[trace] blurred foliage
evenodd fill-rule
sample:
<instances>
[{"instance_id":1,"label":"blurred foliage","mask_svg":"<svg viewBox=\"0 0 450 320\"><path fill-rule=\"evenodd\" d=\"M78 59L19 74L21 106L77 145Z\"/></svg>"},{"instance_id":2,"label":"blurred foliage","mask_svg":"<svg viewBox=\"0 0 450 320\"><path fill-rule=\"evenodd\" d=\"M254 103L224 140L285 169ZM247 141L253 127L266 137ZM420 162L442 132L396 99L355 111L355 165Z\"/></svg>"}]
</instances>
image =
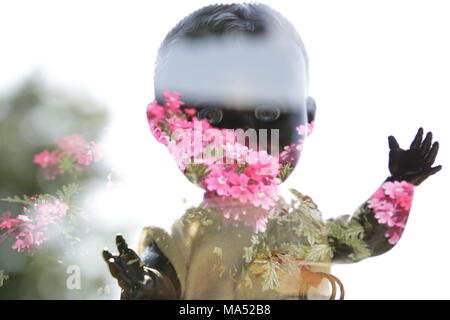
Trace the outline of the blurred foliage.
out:
<instances>
[{"instance_id":1,"label":"blurred foliage","mask_svg":"<svg viewBox=\"0 0 450 320\"><path fill-rule=\"evenodd\" d=\"M44 83L39 76L32 76L8 94L0 98L0 198L48 193L53 194L59 187L70 182L66 176L51 182L44 180L38 166L32 162L34 154L51 147L56 139L71 134L78 133L87 140L98 141L108 120L106 108L94 102L90 99L65 90L52 88ZM108 292L102 276L83 271L82 290L68 290L66 286L67 274L67 266L72 264L79 265L79 259L84 254L80 244L76 244L62 233L58 233L55 240L44 243L33 256L11 249L11 238L0 244L0 270L5 270L2 278L3 285L0 289L0 299L61 299L65 298L80 299L95 296L97 292L103 293ZM90 169L81 179L80 184L86 185L100 178L106 180L105 170L98 166L94 170ZM5 211L10 211L15 215L19 214L23 206L14 203L0 202L0 214ZM80 238L83 243L83 235L89 232L102 233L98 226L90 226L85 218L80 227ZM98 251L99 262L101 257Z\"/></svg>"}]
</instances>

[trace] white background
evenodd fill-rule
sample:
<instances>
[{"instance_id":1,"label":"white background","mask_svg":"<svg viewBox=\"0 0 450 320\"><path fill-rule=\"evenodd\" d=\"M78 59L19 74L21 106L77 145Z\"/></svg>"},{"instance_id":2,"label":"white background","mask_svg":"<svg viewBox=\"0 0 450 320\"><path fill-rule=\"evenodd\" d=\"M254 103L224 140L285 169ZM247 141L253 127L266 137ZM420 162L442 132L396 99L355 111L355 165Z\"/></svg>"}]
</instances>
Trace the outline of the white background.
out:
<instances>
[{"instance_id":1,"label":"white background","mask_svg":"<svg viewBox=\"0 0 450 320\"><path fill-rule=\"evenodd\" d=\"M336 266L332 272L344 282L348 299L449 299L450 281L448 276L450 219L448 183L449 179L450 37L450 3L444 0L410 1L359 1L341 0L281 1L264 1L283 14L294 24L304 40L310 59L310 95L316 99L318 108L315 131L308 142L299 167L286 183L313 197L327 217L351 213L373 193L387 176L388 135L394 134L404 148L409 144L419 126L431 131L442 146L436 162L444 166L443 170L418 187L408 225L399 244L388 253L353 265ZM110 148L110 163L127 181L125 187L98 194L90 200L99 213L91 220L116 230L125 225L136 231L127 235L135 244L140 228L146 224L168 225L184 208L183 197L193 204L200 202L201 191L190 184L178 170L166 150L151 138L145 118L145 107L153 98L153 68L157 49L166 34L179 20L192 11L213 2L207 1L1 1L0 6L0 91L5 95L25 77L38 70L50 84L90 96L109 107L114 119L104 136Z\"/></svg>"}]
</instances>

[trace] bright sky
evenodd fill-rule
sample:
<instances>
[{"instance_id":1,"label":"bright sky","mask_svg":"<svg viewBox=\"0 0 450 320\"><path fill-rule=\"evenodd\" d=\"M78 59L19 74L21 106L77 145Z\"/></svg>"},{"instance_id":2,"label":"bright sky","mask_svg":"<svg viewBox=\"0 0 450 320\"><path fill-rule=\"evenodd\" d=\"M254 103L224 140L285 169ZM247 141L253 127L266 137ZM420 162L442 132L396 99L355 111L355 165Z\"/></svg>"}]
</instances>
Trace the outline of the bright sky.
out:
<instances>
[{"instance_id":1,"label":"bright sky","mask_svg":"<svg viewBox=\"0 0 450 320\"><path fill-rule=\"evenodd\" d=\"M316 99L318 108L315 131L308 143L299 167L287 183L313 197L327 217L351 213L373 193L388 175L387 164L388 155L387 136L394 133L402 146L407 147L419 126L432 131L442 145L436 162L445 168L418 188L407 228L400 243L387 254L352 265L336 266L333 273L343 281L349 299L433 298L450 298L448 291L450 280L439 274L449 269L448 236L450 221L447 190L449 154L448 137L450 66L450 4L446 0L399 1L307 0L301 1L263 1L287 17L296 27L304 40L310 59L310 95ZM113 122L104 135L110 149L110 164L128 180L125 189L95 197L100 222L116 226L126 224L137 231L128 236L135 240L141 227L147 224L167 225L176 217L182 214L182 198L195 205L201 198L201 191L190 184L178 170L166 150L151 138L145 118L145 106L153 99L152 76L156 50L166 34L179 20L192 11L213 2L207 1L24 1L0 2L0 92L5 94L25 77L38 70L50 84L87 94L112 108Z\"/></svg>"}]
</instances>

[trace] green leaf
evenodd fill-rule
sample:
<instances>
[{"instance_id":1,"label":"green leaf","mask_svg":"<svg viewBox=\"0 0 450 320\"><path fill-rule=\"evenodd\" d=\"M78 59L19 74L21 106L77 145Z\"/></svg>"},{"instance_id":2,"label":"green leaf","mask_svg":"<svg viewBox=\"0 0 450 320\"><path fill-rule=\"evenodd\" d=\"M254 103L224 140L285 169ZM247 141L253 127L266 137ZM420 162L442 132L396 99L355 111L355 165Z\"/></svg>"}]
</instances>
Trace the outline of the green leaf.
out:
<instances>
[{"instance_id":1,"label":"green leaf","mask_svg":"<svg viewBox=\"0 0 450 320\"><path fill-rule=\"evenodd\" d=\"M78 164L74 156L70 155L67 155L58 161L58 171L62 174L67 173L74 172Z\"/></svg>"},{"instance_id":2,"label":"green leaf","mask_svg":"<svg viewBox=\"0 0 450 320\"><path fill-rule=\"evenodd\" d=\"M269 260L263 265L264 271L262 274L262 291L272 290L278 286L280 282L279 276L278 275L278 271L282 271L280 267L276 262L272 260Z\"/></svg>"},{"instance_id":3,"label":"green leaf","mask_svg":"<svg viewBox=\"0 0 450 320\"><path fill-rule=\"evenodd\" d=\"M21 198L17 195L13 197L9 197L0 199L2 201L13 203L19 203L25 205L25 206L29 206L33 204L33 202L29 197L25 195Z\"/></svg>"},{"instance_id":4,"label":"green leaf","mask_svg":"<svg viewBox=\"0 0 450 320\"><path fill-rule=\"evenodd\" d=\"M213 224L213 221L210 219L203 219L202 221L202 225L205 226L209 226Z\"/></svg>"},{"instance_id":5,"label":"green leaf","mask_svg":"<svg viewBox=\"0 0 450 320\"><path fill-rule=\"evenodd\" d=\"M60 189L56 191L56 196L61 200L67 204L69 204L73 201L74 197L78 194L80 189L79 185L75 183L72 183L67 185L63 185Z\"/></svg>"},{"instance_id":6,"label":"green leaf","mask_svg":"<svg viewBox=\"0 0 450 320\"><path fill-rule=\"evenodd\" d=\"M201 181L209 172L208 167L202 164L189 164L186 168L185 173L186 177L193 183L197 185L201 185Z\"/></svg>"},{"instance_id":7,"label":"green leaf","mask_svg":"<svg viewBox=\"0 0 450 320\"><path fill-rule=\"evenodd\" d=\"M292 167L290 163L285 164L280 170L279 175L278 173L278 178L282 179L281 180L281 181L285 181L287 178L292 172L294 168Z\"/></svg>"},{"instance_id":8,"label":"green leaf","mask_svg":"<svg viewBox=\"0 0 450 320\"><path fill-rule=\"evenodd\" d=\"M250 263L254 260L255 254L255 253L252 246L248 247L245 247L244 250L244 255L243 257L246 264Z\"/></svg>"},{"instance_id":9,"label":"green leaf","mask_svg":"<svg viewBox=\"0 0 450 320\"><path fill-rule=\"evenodd\" d=\"M236 173L239 174L240 174L244 173L245 169L250 165L247 163L239 165L236 169Z\"/></svg>"},{"instance_id":10,"label":"green leaf","mask_svg":"<svg viewBox=\"0 0 450 320\"><path fill-rule=\"evenodd\" d=\"M371 251L368 244L364 241L365 229L358 221L357 219L353 219L349 220L349 216L347 215L336 219L332 219L327 222L327 227L330 241L333 245L333 254L338 257L349 259L352 261L358 261L371 255ZM346 256L342 256L344 251Z\"/></svg>"},{"instance_id":11,"label":"green leaf","mask_svg":"<svg viewBox=\"0 0 450 320\"><path fill-rule=\"evenodd\" d=\"M306 255L306 260L315 262L324 261L328 261L331 259L332 255L332 251L331 247L327 244L317 244L311 247L310 247Z\"/></svg>"},{"instance_id":12,"label":"green leaf","mask_svg":"<svg viewBox=\"0 0 450 320\"><path fill-rule=\"evenodd\" d=\"M0 270L0 287L2 287L5 281L9 279L9 275L6 274L4 270Z\"/></svg>"}]
</instances>

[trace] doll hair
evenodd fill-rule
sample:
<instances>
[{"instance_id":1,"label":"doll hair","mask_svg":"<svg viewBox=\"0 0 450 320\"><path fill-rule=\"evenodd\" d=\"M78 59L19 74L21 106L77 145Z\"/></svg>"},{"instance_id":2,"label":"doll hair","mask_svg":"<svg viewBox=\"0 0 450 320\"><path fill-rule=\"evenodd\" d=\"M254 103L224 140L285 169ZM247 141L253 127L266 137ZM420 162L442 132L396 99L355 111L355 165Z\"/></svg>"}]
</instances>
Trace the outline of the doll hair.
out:
<instances>
[{"instance_id":1,"label":"doll hair","mask_svg":"<svg viewBox=\"0 0 450 320\"><path fill-rule=\"evenodd\" d=\"M215 4L204 7L193 12L180 21L167 35L163 41L158 51L156 62L154 78L155 88L155 96L160 97L162 92L165 88L159 88L161 74L164 72L170 51L179 40L193 40L203 37L213 35L218 36L233 33L249 35L257 37L278 31L286 35L301 52L306 61L306 66L308 66L308 57L303 42L298 33L290 22L278 12L264 4L250 3L246 3L234 4Z\"/></svg>"}]
</instances>

